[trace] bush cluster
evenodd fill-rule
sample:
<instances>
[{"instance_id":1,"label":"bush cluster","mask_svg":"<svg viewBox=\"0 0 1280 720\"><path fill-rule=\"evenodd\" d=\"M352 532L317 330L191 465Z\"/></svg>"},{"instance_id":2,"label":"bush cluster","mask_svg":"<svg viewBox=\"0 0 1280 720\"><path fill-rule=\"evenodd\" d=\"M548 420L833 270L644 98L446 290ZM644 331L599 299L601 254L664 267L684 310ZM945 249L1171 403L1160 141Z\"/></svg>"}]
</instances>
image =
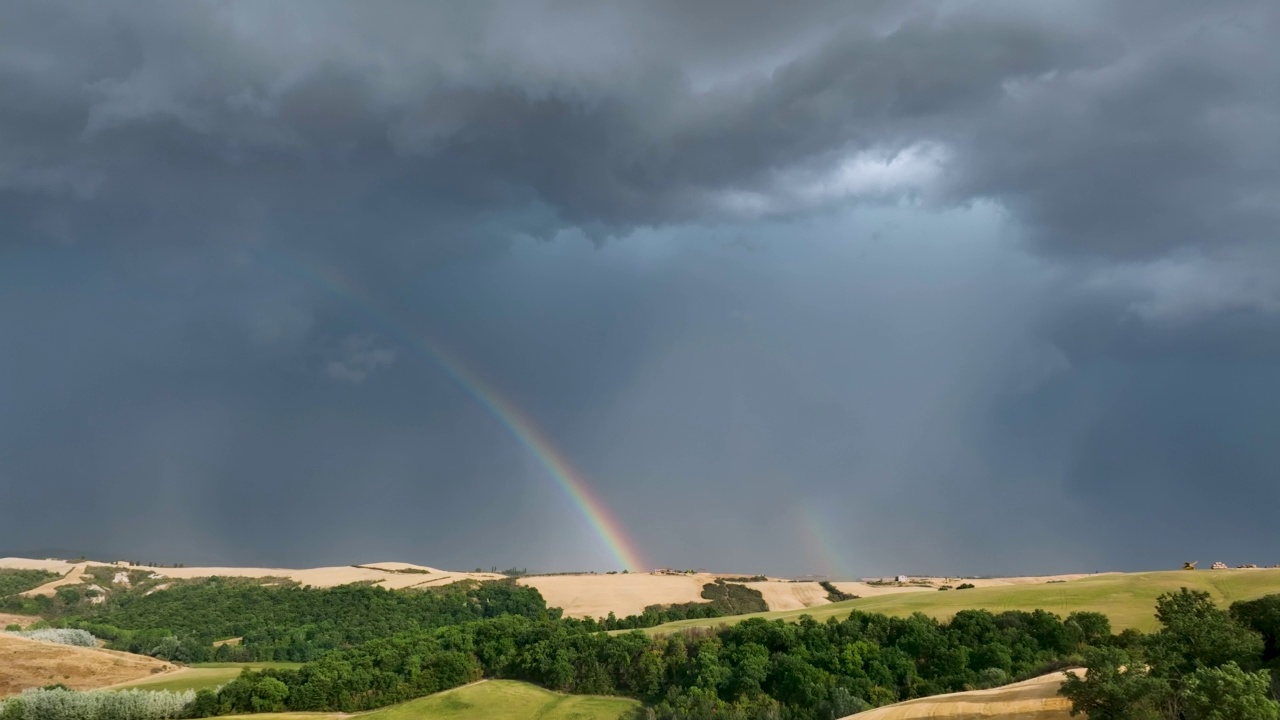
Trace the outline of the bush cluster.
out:
<instances>
[{"instance_id":1,"label":"bush cluster","mask_svg":"<svg viewBox=\"0 0 1280 720\"><path fill-rule=\"evenodd\" d=\"M844 601L858 599L859 596L842 591L830 581L821 581L820 586L826 591L828 600L834 603Z\"/></svg>"},{"instance_id":2,"label":"bush cluster","mask_svg":"<svg viewBox=\"0 0 1280 720\"><path fill-rule=\"evenodd\" d=\"M191 717L196 693L192 691L179 692L128 690L113 692L85 692L59 688L26 690L21 695L0 702L0 720L166 720Z\"/></svg>"},{"instance_id":3,"label":"bush cluster","mask_svg":"<svg viewBox=\"0 0 1280 720\"><path fill-rule=\"evenodd\" d=\"M22 630L14 630L6 631L7 634L30 639L67 645L85 647L97 647L97 639L94 635L84 629L60 628L44 628L46 629Z\"/></svg>"},{"instance_id":4,"label":"bush cluster","mask_svg":"<svg viewBox=\"0 0 1280 720\"><path fill-rule=\"evenodd\" d=\"M59 574L43 570L0 569L0 598L19 594L35 588L59 578Z\"/></svg>"}]
</instances>

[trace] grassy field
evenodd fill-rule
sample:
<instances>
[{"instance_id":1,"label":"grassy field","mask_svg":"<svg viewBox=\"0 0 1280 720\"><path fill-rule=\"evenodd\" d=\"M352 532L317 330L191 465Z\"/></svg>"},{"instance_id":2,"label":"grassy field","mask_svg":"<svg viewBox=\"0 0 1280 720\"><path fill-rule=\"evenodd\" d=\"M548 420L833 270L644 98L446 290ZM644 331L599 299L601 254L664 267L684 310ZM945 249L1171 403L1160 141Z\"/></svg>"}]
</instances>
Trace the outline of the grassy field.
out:
<instances>
[{"instance_id":1,"label":"grassy field","mask_svg":"<svg viewBox=\"0 0 1280 720\"><path fill-rule=\"evenodd\" d=\"M494 680L480 682L358 716L363 720L484 720L492 718L518 720L618 720L623 714L640 704L626 698L568 695L553 692L523 682ZM337 715L306 713L231 715L226 720L277 720L309 718L316 720L341 717Z\"/></svg>"},{"instance_id":2,"label":"grassy field","mask_svg":"<svg viewBox=\"0 0 1280 720\"><path fill-rule=\"evenodd\" d=\"M146 678L120 686L114 689L132 689L180 691L215 688L237 677L244 668L258 669L263 668L299 668L301 663L267 662L255 662L253 663L207 663L197 664L172 672Z\"/></svg>"},{"instance_id":3,"label":"grassy field","mask_svg":"<svg viewBox=\"0 0 1280 720\"><path fill-rule=\"evenodd\" d=\"M1147 631L1155 629L1154 602L1160 594L1186 587L1209 592L1218 603L1224 607L1232 602L1280 592L1280 569L1222 570L1174 571L1099 575L1060 583L1003 586L954 591L896 593L796 610L760 613L715 619L679 621L647 629L649 633L665 633L692 627L712 627L736 622L749 617L790 620L806 615L822 620L831 617L844 617L854 609L903 617L917 611L945 620L961 609L984 608L992 611L1045 609L1063 616L1080 609L1107 614L1115 630L1131 628Z\"/></svg>"}]
</instances>

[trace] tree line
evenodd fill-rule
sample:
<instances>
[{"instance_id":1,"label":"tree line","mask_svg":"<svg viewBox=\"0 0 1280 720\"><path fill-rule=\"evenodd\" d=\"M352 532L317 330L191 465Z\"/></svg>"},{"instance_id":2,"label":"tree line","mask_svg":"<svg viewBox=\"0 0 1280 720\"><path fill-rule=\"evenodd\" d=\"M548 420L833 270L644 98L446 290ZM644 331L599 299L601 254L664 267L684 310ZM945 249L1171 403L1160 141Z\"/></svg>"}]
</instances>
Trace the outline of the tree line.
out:
<instances>
[{"instance_id":1,"label":"tree line","mask_svg":"<svg viewBox=\"0 0 1280 720\"><path fill-rule=\"evenodd\" d=\"M364 583L327 588L265 586L246 579L212 578L145 595L119 594L101 605L76 608L78 613L61 618L60 624L81 628L108 642L108 647L184 663L212 661L311 661L326 652L389 636L506 615L517 615L554 620L560 617L560 609L549 608L537 590L517 585L512 581L464 582L418 591L391 591ZM242 638L239 644L213 644L229 638Z\"/></svg>"},{"instance_id":2,"label":"tree line","mask_svg":"<svg viewBox=\"0 0 1280 720\"><path fill-rule=\"evenodd\" d=\"M203 692L195 699L201 714L265 711L361 711L400 702L487 677L523 680L562 692L629 696L646 702L655 718L766 718L831 720L875 705L976 687L991 687L1057 666L1087 646L1111 642L1108 619L1095 613L1075 613L1065 621L1046 611L993 613L977 610L962 612L945 624L920 614L904 619L855 611L844 620L786 622L750 619L732 626L654 637L637 632L614 635L590 631L580 623L511 615L378 639L349 649L330 652L297 670L270 669L246 672L216 692Z\"/></svg>"}]
</instances>

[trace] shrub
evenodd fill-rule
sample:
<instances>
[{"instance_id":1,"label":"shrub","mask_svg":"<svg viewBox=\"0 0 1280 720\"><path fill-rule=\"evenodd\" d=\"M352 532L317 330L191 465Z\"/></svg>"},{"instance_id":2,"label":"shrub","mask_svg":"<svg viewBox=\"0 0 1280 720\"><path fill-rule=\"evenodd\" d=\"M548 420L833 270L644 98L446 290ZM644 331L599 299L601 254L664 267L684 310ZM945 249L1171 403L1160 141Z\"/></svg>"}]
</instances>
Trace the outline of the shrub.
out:
<instances>
[{"instance_id":1,"label":"shrub","mask_svg":"<svg viewBox=\"0 0 1280 720\"><path fill-rule=\"evenodd\" d=\"M732 615L768 611L768 606L759 591L741 584L727 583L718 578L714 583L704 584L701 595L704 599L711 600L711 605L727 615Z\"/></svg>"},{"instance_id":2,"label":"shrub","mask_svg":"<svg viewBox=\"0 0 1280 720\"><path fill-rule=\"evenodd\" d=\"M971 589L975 588L975 585L971 583L963 583L955 587L956 590L960 590Z\"/></svg>"},{"instance_id":3,"label":"shrub","mask_svg":"<svg viewBox=\"0 0 1280 720\"><path fill-rule=\"evenodd\" d=\"M43 570L0 569L0 597L13 596L57 579L62 575Z\"/></svg>"},{"instance_id":4,"label":"shrub","mask_svg":"<svg viewBox=\"0 0 1280 720\"><path fill-rule=\"evenodd\" d=\"M826 591L828 601L835 602L858 599L859 596L842 591L829 581L820 581L820 586Z\"/></svg>"},{"instance_id":5,"label":"shrub","mask_svg":"<svg viewBox=\"0 0 1280 720\"><path fill-rule=\"evenodd\" d=\"M87 631L79 629L57 628L7 631L8 634L30 639L67 645L86 647L97 647L97 638Z\"/></svg>"},{"instance_id":6,"label":"shrub","mask_svg":"<svg viewBox=\"0 0 1280 720\"><path fill-rule=\"evenodd\" d=\"M1010 683L1010 675L1003 669L994 667L988 667L978 672L978 678L974 688L979 689L984 689L998 687Z\"/></svg>"}]
</instances>

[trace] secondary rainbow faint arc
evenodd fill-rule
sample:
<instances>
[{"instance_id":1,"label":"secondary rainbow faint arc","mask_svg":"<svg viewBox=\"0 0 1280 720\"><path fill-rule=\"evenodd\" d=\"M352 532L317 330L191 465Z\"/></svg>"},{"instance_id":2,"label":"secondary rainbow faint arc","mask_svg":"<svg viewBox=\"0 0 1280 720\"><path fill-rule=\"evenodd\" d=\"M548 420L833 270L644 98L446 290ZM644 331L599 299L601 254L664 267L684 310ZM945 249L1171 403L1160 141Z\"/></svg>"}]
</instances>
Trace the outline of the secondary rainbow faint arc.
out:
<instances>
[{"instance_id":1,"label":"secondary rainbow faint arc","mask_svg":"<svg viewBox=\"0 0 1280 720\"><path fill-rule=\"evenodd\" d=\"M501 395L493 386L467 367L437 343L407 330L386 316L372 299L344 279L281 256L258 251L253 256L266 264L312 285L341 300L406 345L428 358L493 415L538 461L563 490L619 563L629 571L642 571L648 569L640 553L621 525L569 461L521 409Z\"/></svg>"}]
</instances>

